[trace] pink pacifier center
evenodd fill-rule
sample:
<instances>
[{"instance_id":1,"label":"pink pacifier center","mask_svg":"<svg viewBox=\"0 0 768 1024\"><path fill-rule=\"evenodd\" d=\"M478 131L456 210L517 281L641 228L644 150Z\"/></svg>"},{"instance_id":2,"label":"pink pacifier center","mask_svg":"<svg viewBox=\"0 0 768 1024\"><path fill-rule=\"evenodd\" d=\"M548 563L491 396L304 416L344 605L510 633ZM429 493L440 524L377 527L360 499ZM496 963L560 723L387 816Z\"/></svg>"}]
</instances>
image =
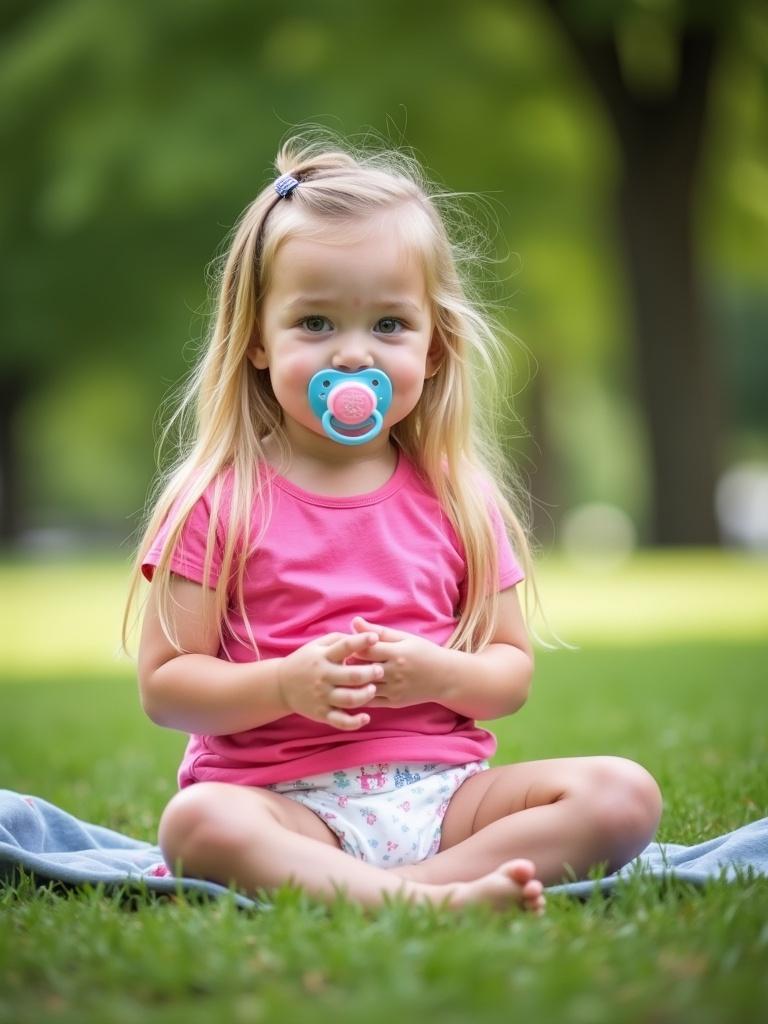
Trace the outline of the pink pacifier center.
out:
<instances>
[{"instance_id":1,"label":"pink pacifier center","mask_svg":"<svg viewBox=\"0 0 768 1024\"><path fill-rule=\"evenodd\" d=\"M342 423L351 424L361 423L370 417L376 406L376 398L374 394L369 388L356 384L342 384L334 388L328 397L328 407L336 419Z\"/></svg>"}]
</instances>

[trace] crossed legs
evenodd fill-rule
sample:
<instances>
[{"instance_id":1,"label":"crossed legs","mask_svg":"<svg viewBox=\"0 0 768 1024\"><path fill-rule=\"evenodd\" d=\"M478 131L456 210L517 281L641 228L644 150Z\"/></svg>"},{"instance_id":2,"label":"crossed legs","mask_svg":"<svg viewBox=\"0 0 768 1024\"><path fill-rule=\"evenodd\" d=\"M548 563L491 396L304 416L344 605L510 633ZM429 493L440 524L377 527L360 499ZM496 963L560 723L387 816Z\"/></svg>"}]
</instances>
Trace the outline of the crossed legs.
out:
<instances>
[{"instance_id":1,"label":"crossed legs","mask_svg":"<svg viewBox=\"0 0 768 1024\"><path fill-rule=\"evenodd\" d=\"M393 871L404 877L435 883L474 879L508 857L517 855L530 859L536 866L536 877L546 885L585 877L591 867L602 865L611 873L640 853L654 837L662 812L662 797L654 778L637 763L622 758L606 756L544 760L496 767L468 778L456 792L444 818L440 851L429 860Z\"/></svg>"},{"instance_id":2,"label":"crossed legs","mask_svg":"<svg viewBox=\"0 0 768 1024\"><path fill-rule=\"evenodd\" d=\"M611 871L635 856L652 839L661 814L661 798L655 782L638 764L617 757L546 760L494 768L469 778L454 795L445 817L440 852L420 864L384 870L351 857L340 849L338 839L317 814L284 796L267 790L220 783L199 783L173 796L161 819L159 841L170 869L253 892L292 881L326 902L342 891L368 908L380 905L386 896L402 895L415 902L443 903L456 907L479 901L501 907L516 904L536 913L543 909L542 884L553 884L568 876L583 877L591 866L605 863Z\"/></svg>"}]
</instances>

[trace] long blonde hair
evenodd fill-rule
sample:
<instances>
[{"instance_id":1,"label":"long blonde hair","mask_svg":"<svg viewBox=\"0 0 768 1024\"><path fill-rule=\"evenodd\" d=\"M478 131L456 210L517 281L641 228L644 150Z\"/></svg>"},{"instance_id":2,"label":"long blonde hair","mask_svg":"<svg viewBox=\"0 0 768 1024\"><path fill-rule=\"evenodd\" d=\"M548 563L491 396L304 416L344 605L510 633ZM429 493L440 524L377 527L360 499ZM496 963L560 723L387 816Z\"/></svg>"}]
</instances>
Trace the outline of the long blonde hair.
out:
<instances>
[{"instance_id":1,"label":"long blonde hair","mask_svg":"<svg viewBox=\"0 0 768 1024\"><path fill-rule=\"evenodd\" d=\"M227 496L229 526L216 588L216 616L221 644L225 651L230 601L236 601L256 657L259 652L244 609L243 584L247 559L265 532L272 506L268 478L254 469L265 462L264 440L269 434L286 460L289 452L280 409L270 386L268 371L255 369L247 357L261 303L269 285L270 270L279 246L311 220L344 225L407 203L409 240L420 250L436 333L442 352L437 373L426 381L417 407L391 430L391 437L429 481L464 546L467 566L466 598L448 646L468 651L480 651L494 635L498 614L498 554L486 499L488 492L498 504L518 559L526 574L526 612L532 593L538 606L529 539L529 507L524 490L514 481L497 434L501 390L507 378L502 330L472 295L469 280L458 271L474 254L448 235L440 210L453 198L430 187L418 162L400 151L353 152L347 145L297 134L282 146L276 160L277 173L294 175L301 183L287 200L278 198L271 181L245 210L235 227L219 278L217 309L207 347L188 381L162 439L177 425L181 437L176 462L158 476L133 567L123 622L123 645L126 650L130 615L141 580L141 566L161 525L169 518L169 529L153 579L161 625L170 643L182 651L171 621L170 560L187 518L202 493L214 483L204 574L208 582L225 493L224 478L230 476L231 494ZM254 501L260 505L260 529L252 535Z\"/></svg>"}]
</instances>

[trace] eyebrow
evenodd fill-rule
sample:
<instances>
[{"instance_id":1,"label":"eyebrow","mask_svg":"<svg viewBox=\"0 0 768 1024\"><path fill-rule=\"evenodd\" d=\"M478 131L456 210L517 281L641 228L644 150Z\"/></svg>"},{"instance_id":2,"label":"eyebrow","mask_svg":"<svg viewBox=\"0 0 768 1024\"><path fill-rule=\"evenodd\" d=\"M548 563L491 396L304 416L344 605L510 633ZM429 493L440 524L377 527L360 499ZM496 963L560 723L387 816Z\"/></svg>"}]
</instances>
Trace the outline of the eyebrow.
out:
<instances>
[{"instance_id":1,"label":"eyebrow","mask_svg":"<svg viewBox=\"0 0 768 1024\"><path fill-rule=\"evenodd\" d=\"M292 310L299 307L305 307L320 306L332 304L336 301L333 297L327 296L300 296L288 304L286 310ZM424 311L417 304L409 300L399 299L384 299L375 301L374 305L381 308L407 310L413 313L421 314Z\"/></svg>"}]
</instances>

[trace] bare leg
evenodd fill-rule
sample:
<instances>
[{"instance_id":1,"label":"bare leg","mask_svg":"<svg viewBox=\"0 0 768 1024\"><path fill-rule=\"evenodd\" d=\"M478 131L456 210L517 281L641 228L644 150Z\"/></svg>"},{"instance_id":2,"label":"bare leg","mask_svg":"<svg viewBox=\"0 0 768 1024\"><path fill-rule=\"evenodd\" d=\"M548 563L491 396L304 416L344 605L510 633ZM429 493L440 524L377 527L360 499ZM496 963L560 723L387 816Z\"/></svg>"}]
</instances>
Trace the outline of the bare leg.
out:
<instances>
[{"instance_id":1,"label":"bare leg","mask_svg":"<svg viewBox=\"0 0 768 1024\"><path fill-rule=\"evenodd\" d=\"M537 876L546 886L586 876L590 868L604 864L610 872L618 869L644 849L654 836L661 813L661 795L653 778L639 764L615 757L586 757L539 761L494 768L469 778L454 795L445 817L440 851L428 860L415 865L391 869L398 877L437 884L477 878L511 857L527 858L536 864Z\"/></svg>"},{"instance_id":2,"label":"bare leg","mask_svg":"<svg viewBox=\"0 0 768 1024\"><path fill-rule=\"evenodd\" d=\"M517 905L537 913L543 909L542 885L534 876L534 866L527 860L505 858L478 878L467 882L452 880L442 885L409 880L356 859L341 850L334 834L315 813L281 795L265 790L219 783L199 783L178 793L167 806L160 823L160 844L169 867L175 871L179 865L185 874L216 881L254 894L260 889L272 889L289 881L302 886L313 895L329 903L341 893L369 908L381 905L386 897L402 896L412 902L425 902L457 907L480 901L501 908Z\"/></svg>"}]
</instances>

